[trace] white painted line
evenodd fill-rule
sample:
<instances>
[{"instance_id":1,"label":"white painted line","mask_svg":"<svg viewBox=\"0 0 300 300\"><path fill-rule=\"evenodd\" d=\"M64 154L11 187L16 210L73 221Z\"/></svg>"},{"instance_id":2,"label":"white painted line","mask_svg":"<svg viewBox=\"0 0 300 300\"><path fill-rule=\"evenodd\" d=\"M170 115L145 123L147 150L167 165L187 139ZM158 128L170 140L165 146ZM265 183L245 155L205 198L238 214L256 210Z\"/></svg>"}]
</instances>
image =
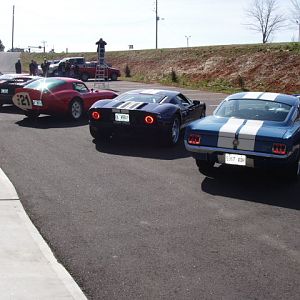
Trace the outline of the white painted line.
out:
<instances>
[{"instance_id":1,"label":"white painted line","mask_svg":"<svg viewBox=\"0 0 300 300\"><path fill-rule=\"evenodd\" d=\"M19 198L17 193L14 187L0 167L0 200L18 200Z\"/></svg>"}]
</instances>

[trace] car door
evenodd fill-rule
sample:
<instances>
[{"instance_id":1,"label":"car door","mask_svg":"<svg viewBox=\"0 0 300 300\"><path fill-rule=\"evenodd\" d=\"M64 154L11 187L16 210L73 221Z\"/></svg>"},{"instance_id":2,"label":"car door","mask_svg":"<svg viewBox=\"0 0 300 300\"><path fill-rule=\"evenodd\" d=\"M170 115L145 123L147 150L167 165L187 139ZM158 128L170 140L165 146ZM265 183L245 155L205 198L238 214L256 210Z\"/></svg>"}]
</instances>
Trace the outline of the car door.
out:
<instances>
[{"instance_id":1,"label":"car door","mask_svg":"<svg viewBox=\"0 0 300 300\"><path fill-rule=\"evenodd\" d=\"M95 96L91 94L90 90L87 87L84 83L80 82L76 82L72 84L75 91L79 92L81 97L83 100L84 104L84 108L85 110L89 109L91 105L95 102Z\"/></svg>"},{"instance_id":2,"label":"car door","mask_svg":"<svg viewBox=\"0 0 300 300\"><path fill-rule=\"evenodd\" d=\"M193 103L182 94L179 94L175 96L175 100L177 104L180 108L182 117L182 124L188 123L197 118L196 116L197 114L197 110L195 110L195 107Z\"/></svg>"}]
</instances>

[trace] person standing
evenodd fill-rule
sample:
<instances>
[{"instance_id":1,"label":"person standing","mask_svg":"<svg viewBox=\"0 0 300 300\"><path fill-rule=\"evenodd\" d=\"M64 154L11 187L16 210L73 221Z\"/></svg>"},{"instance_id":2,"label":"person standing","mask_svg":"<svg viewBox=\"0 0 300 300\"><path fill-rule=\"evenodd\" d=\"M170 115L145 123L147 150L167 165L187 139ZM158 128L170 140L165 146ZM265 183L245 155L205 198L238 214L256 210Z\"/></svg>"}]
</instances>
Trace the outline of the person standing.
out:
<instances>
[{"instance_id":1,"label":"person standing","mask_svg":"<svg viewBox=\"0 0 300 300\"><path fill-rule=\"evenodd\" d=\"M98 61L100 65L104 65L105 63L105 46L108 44L101 38L100 37L99 41L96 42L97 48L98 57Z\"/></svg>"},{"instance_id":2,"label":"person standing","mask_svg":"<svg viewBox=\"0 0 300 300\"><path fill-rule=\"evenodd\" d=\"M35 71L35 67L34 60L31 60L31 63L29 65L29 69L30 75L34 75Z\"/></svg>"},{"instance_id":3,"label":"person standing","mask_svg":"<svg viewBox=\"0 0 300 300\"><path fill-rule=\"evenodd\" d=\"M17 74L20 74L22 71L22 67L20 59L18 59L18 60L15 64L15 69Z\"/></svg>"},{"instance_id":4,"label":"person standing","mask_svg":"<svg viewBox=\"0 0 300 300\"><path fill-rule=\"evenodd\" d=\"M48 62L46 58L44 58L44 61L41 65L42 70L43 72L43 76L46 77L47 77L50 63Z\"/></svg>"}]
</instances>

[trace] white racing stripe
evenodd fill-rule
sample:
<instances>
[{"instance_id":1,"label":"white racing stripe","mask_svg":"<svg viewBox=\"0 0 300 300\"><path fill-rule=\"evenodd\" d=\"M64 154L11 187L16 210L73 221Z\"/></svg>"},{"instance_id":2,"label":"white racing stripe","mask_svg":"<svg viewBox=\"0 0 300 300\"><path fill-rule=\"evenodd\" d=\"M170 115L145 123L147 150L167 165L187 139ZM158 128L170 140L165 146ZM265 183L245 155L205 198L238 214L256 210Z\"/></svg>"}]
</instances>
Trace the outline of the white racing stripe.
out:
<instances>
[{"instance_id":1,"label":"white racing stripe","mask_svg":"<svg viewBox=\"0 0 300 300\"><path fill-rule=\"evenodd\" d=\"M259 97L259 98L263 100L275 101L278 95L281 95L278 93L262 93L264 94Z\"/></svg>"},{"instance_id":2,"label":"white racing stripe","mask_svg":"<svg viewBox=\"0 0 300 300\"><path fill-rule=\"evenodd\" d=\"M145 90L144 90L140 93L143 94L156 94L162 91L154 89L147 89Z\"/></svg>"},{"instance_id":3,"label":"white racing stripe","mask_svg":"<svg viewBox=\"0 0 300 300\"><path fill-rule=\"evenodd\" d=\"M264 93L260 92L247 92L243 97L243 98L248 99L257 99Z\"/></svg>"},{"instance_id":4,"label":"white racing stripe","mask_svg":"<svg viewBox=\"0 0 300 300\"><path fill-rule=\"evenodd\" d=\"M144 104L143 102L129 101L123 103L119 106L117 107L120 109L136 109L143 104Z\"/></svg>"},{"instance_id":5,"label":"white racing stripe","mask_svg":"<svg viewBox=\"0 0 300 300\"><path fill-rule=\"evenodd\" d=\"M262 126L263 125L263 121L253 120L248 120L244 126L241 129L238 135L238 139L239 143L237 147L237 149L244 150L254 150L255 144L255 140L257 133Z\"/></svg>"},{"instance_id":6,"label":"white racing stripe","mask_svg":"<svg viewBox=\"0 0 300 300\"><path fill-rule=\"evenodd\" d=\"M219 132L218 143L218 147L231 148L233 148L233 143L232 143L235 137L235 135L238 129L241 127L245 120L243 119L239 119L231 118L220 128Z\"/></svg>"}]
</instances>

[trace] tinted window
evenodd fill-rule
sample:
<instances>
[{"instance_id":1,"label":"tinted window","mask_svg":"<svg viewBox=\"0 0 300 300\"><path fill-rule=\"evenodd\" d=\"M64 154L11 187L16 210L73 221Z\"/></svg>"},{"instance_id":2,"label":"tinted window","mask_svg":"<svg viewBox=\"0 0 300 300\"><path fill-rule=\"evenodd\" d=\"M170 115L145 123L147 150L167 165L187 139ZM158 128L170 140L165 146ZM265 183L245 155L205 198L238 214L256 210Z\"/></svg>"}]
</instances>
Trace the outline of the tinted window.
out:
<instances>
[{"instance_id":1,"label":"tinted window","mask_svg":"<svg viewBox=\"0 0 300 300\"><path fill-rule=\"evenodd\" d=\"M176 96L175 99L177 103L177 104L185 106L187 106L191 105L191 102L181 94L180 94Z\"/></svg>"},{"instance_id":2,"label":"tinted window","mask_svg":"<svg viewBox=\"0 0 300 300\"><path fill-rule=\"evenodd\" d=\"M73 86L74 90L75 90L81 93L85 93L89 92L88 88L84 85L86 84L80 83L74 83Z\"/></svg>"},{"instance_id":3,"label":"tinted window","mask_svg":"<svg viewBox=\"0 0 300 300\"><path fill-rule=\"evenodd\" d=\"M273 121L277 121L281 122L285 120L287 116L291 109L290 105L285 104L272 101L259 100L231 100L225 101L220 105L215 114L216 116L225 117L232 117L236 118L245 119Z\"/></svg>"},{"instance_id":4,"label":"tinted window","mask_svg":"<svg viewBox=\"0 0 300 300\"><path fill-rule=\"evenodd\" d=\"M137 102L154 103L159 103L164 97L165 99L165 95L152 94L148 94L138 93L139 94L125 93L127 94L123 94L115 98L115 100L122 101L133 101Z\"/></svg>"}]
</instances>

